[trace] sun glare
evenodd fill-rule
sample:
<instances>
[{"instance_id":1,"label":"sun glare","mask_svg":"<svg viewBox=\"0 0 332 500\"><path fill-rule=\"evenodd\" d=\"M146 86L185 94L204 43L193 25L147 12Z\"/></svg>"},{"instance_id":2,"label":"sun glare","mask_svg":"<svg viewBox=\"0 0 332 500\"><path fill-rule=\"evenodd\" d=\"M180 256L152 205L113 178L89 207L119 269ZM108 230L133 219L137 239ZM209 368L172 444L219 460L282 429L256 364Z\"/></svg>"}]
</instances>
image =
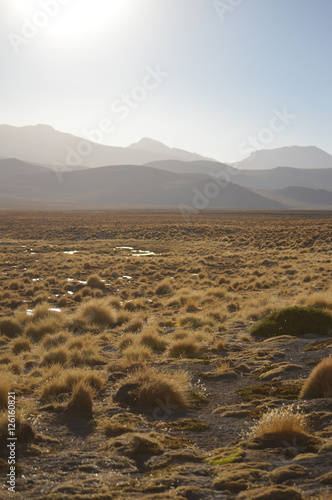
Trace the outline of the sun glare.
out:
<instances>
[{"instance_id":1,"label":"sun glare","mask_svg":"<svg viewBox=\"0 0 332 500\"><path fill-rule=\"evenodd\" d=\"M96 37L106 28L117 34L132 22L136 21L134 13L139 3L132 0L116 0L110 1L105 12L105 2L101 0L94 2L87 0L73 1L60 8L58 15L53 18L48 29L49 36L56 39L57 43L62 40L65 41L75 39L79 39L84 43L84 38L92 35ZM100 16L101 6L105 15ZM100 3L100 8L97 7Z\"/></svg>"}]
</instances>

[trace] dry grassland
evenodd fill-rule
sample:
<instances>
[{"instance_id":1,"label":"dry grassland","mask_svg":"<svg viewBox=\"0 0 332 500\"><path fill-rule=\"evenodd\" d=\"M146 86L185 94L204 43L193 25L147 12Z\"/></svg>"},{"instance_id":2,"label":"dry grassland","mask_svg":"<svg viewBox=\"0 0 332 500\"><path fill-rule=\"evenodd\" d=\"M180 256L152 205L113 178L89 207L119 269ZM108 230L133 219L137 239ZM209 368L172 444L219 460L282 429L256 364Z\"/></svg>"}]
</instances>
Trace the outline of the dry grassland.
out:
<instances>
[{"instance_id":1,"label":"dry grassland","mask_svg":"<svg viewBox=\"0 0 332 500\"><path fill-rule=\"evenodd\" d=\"M7 395L10 390L16 393L17 477L17 498L46 499L236 499L329 499L332 491L332 364L331 360L332 336L332 222L330 212L270 213L213 212L191 216L187 221L177 212L128 211L124 212L0 212L0 470L3 478L0 495L6 499L7 450L6 443L8 432Z\"/></svg>"}]
</instances>

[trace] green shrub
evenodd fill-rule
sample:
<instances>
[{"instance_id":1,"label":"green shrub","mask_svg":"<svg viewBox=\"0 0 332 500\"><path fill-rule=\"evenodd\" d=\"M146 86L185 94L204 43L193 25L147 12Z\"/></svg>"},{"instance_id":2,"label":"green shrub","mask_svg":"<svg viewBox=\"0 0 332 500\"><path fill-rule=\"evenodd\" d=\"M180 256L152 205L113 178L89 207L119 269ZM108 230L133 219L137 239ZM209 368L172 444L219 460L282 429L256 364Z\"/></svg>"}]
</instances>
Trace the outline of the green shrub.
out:
<instances>
[{"instance_id":1,"label":"green shrub","mask_svg":"<svg viewBox=\"0 0 332 500\"><path fill-rule=\"evenodd\" d=\"M251 327L250 332L252 335L262 337L270 337L282 335L289 335L298 336L310 333L321 335L327 335L332 334L332 315L324 311L315 308L294 306L274 312L267 316Z\"/></svg>"}]
</instances>

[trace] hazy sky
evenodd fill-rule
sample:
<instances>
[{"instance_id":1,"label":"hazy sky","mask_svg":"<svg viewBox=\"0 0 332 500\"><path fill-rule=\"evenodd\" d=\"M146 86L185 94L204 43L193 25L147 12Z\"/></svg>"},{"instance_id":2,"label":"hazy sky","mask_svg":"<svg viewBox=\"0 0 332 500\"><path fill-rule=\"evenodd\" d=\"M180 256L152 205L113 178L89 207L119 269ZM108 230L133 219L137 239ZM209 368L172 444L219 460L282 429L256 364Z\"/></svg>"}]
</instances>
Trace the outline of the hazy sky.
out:
<instances>
[{"instance_id":1,"label":"hazy sky","mask_svg":"<svg viewBox=\"0 0 332 500\"><path fill-rule=\"evenodd\" d=\"M28 0L0 0L0 21L1 39L0 122L18 126L41 123L48 124L59 130L83 136L93 129L99 129L99 136L105 144L126 145L146 137L224 161L242 160L250 143L255 144L254 148L272 148L288 145L315 145L331 153L332 79L331 51L332 45L332 0Z\"/></svg>"}]
</instances>

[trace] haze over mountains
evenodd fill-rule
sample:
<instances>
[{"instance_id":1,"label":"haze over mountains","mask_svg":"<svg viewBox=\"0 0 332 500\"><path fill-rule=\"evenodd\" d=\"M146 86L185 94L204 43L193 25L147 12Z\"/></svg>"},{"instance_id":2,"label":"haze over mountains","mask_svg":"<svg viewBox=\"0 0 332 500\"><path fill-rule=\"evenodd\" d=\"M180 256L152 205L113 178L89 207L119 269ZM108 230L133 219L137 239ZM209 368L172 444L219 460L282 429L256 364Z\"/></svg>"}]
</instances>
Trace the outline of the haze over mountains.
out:
<instances>
[{"instance_id":1,"label":"haze over mountains","mask_svg":"<svg viewBox=\"0 0 332 500\"><path fill-rule=\"evenodd\" d=\"M332 168L332 156L320 149L314 146L301 147L299 146L289 146L271 150L264 149L252 152L249 157L240 162L233 164L237 168L254 170L281 167L289 167L305 169L328 168Z\"/></svg>"},{"instance_id":2,"label":"haze over mountains","mask_svg":"<svg viewBox=\"0 0 332 500\"><path fill-rule=\"evenodd\" d=\"M316 147L301 147L297 146L258 151L248 159L231 166L178 149L168 147L158 141L144 139L125 148L108 146L89 142L81 138L59 132L48 126L42 125L17 128L6 125L0 125L0 207L20 208L27 207L80 207L122 207L172 207L186 211L222 208L227 209L262 210L285 209L332 209L332 156Z\"/></svg>"},{"instance_id":3,"label":"haze over mountains","mask_svg":"<svg viewBox=\"0 0 332 500\"><path fill-rule=\"evenodd\" d=\"M170 159L187 161L205 159L201 156L177 149L173 149L150 139L144 139L135 145L130 146L126 148L102 145L87 139L60 132L47 125L16 127L5 125L0 125L0 155L7 158L15 158L29 162L50 165L56 164L69 165L73 167L94 167L127 164L141 165L149 162ZM91 138L96 137L95 133L89 132Z\"/></svg>"}]
</instances>

